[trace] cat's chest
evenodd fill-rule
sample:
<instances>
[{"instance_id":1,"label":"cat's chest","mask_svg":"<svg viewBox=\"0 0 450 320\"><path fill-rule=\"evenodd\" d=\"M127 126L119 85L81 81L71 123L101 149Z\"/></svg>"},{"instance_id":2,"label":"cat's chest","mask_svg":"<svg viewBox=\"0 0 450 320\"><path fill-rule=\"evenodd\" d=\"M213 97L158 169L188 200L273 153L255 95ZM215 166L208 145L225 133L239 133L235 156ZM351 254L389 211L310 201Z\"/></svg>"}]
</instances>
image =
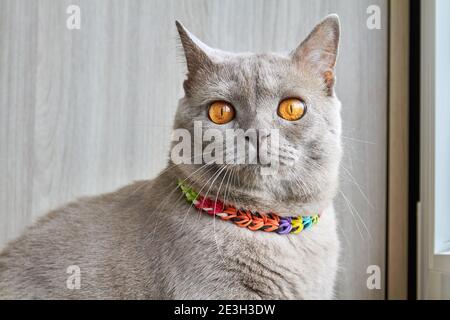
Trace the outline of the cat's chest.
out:
<instances>
[{"instance_id":1,"label":"cat's chest","mask_svg":"<svg viewBox=\"0 0 450 320\"><path fill-rule=\"evenodd\" d=\"M196 283L195 287L187 290L199 292L214 292L213 296L217 298L238 298L242 299L255 298L277 298L292 299L327 298L331 296L335 273L337 268L338 244L334 221L334 216L331 215L312 228L297 235L282 235L258 231L254 232L236 226L225 221L215 220L208 216L195 217L197 221L204 227L200 230L189 232L189 237L180 237L180 246L190 250L176 253L177 260L183 260L183 267L189 275L191 283ZM181 280L185 276L178 274ZM201 294L198 298L205 297Z\"/></svg>"},{"instance_id":2,"label":"cat's chest","mask_svg":"<svg viewBox=\"0 0 450 320\"><path fill-rule=\"evenodd\" d=\"M293 236L287 236L276 238L270 243L254 243L235 248L234 252L230 252L228 258L229 264L228 269L239 271L234 275L247 287L257 292L264 298L278 297L283 298L307 298L306 293L310 294L315 291L315 286L328 277L327 273L333 273L336 268L336 261L337 243L332 241L329 236L323 237L318 229L314 234Z\"/></svg>"}]
</instances>

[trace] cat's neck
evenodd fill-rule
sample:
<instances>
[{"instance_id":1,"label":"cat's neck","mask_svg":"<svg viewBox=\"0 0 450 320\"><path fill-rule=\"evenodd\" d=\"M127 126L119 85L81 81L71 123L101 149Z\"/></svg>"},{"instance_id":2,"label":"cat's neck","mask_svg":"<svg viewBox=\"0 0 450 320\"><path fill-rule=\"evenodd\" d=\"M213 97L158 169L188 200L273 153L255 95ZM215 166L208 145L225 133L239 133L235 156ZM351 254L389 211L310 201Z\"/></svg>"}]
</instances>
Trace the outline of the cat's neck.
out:
<instances>
[{"instance_id":1,"label":"cat's neck","mask_svg":"<svg viewBox=\"0 0 450 320\"><path fill-rule=\"evenodd\" d=\"M246 180L245 182L233 180L233 178L228 178L226 174L218 174L217 177L207 173L203 176L199 175L194 178L185 175L181 169L177 167L170 170L166 171L166 179L173 180L174 185L180 180L205 198L215 199L232 206L252 211L265 212L274 212L281 216L304 215L313 215L319 213L332 204L332 199L334 195L331 191L329 196L321 197L314 194L307 194L303 193L292 184L278 181L273 177L257 176L252 177L253 181Z\"/></svg>"}]
</instances>

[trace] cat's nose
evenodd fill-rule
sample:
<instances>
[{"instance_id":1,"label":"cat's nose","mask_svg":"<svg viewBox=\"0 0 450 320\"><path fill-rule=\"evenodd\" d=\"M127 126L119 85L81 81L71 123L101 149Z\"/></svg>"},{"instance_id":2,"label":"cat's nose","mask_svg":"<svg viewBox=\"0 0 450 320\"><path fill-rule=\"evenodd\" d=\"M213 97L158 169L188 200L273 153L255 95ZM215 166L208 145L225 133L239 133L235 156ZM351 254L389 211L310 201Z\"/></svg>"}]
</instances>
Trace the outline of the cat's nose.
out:
<instances>
[{"instance_id":1,"label":"cat's nose","mask_svg":"<svg viewBox=\"0 0 450 320\"><path fill-rule=\"evenodd\" d=\"M259 137L260 140L266 139L270 137L271 135L270 131L269 133L260 134ZM246 141L250 141L250 137L247 135L246 134L245 139Z\"/></svg>"}]
</instances>

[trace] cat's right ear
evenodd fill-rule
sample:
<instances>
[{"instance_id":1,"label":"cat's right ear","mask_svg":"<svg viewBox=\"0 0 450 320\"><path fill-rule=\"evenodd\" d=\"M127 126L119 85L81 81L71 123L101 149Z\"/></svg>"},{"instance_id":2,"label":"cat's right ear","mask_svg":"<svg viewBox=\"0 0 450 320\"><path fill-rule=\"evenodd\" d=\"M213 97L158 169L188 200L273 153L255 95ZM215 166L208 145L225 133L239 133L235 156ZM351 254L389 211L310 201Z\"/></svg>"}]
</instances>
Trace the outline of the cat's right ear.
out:
<instances>
[{"instance_id":1,"label":"cat's right ear","mask_svg":"<svg viewBox=\"0 0 450 320\"><path fill-rule=\"evenodd\" d=\"M324 79L327 89L328 94L332 94L335 81L335 76L334 71L338 52L340 36L340 23L339 18L335 13L328 16L317 25L309 35L291 54L292 58L300 68L306 65L310 66L316 70Z\"/></svg>"},{"instance_id":2,"label":"cat's right ear","mask_svg":"<svg viewBox=\"0 0 450 320\"><path fill-rule=\"evenodd\" d=\"M195 74L199 70L203 68L207 68L213 64L208 54L213 50L202 42L185 28L179 21L176 21L176 25L179 35L180 40L183 48L187 67L189 74Z\"/></svg>"}]
</instances>

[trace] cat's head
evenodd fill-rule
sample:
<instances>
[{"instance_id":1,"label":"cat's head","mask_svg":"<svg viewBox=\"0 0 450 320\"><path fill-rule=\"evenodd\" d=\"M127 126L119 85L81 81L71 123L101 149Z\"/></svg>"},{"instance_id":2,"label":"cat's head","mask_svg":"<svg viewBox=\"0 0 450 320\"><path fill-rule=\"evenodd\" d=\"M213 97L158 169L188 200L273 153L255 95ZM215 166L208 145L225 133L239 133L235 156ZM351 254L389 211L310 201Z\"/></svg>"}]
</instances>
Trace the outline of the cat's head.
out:
<instances>
[{"instance_id":1,"label":"cat's head","mask_svg":"<svg viewBox=\"0 0 450 320\"><path fill-rule=\"evenodd\" d=\"M317 25L306 39L289 54L267 53L263 54L226 52L208 47L177 22L177 26L184 51L188 71L184 86L185 96L180 101L175 120L175 129L181 129L190 134L192 147L185 155L185 162L190 162L178 166L185 178L198 187L213 194L231 192L242 201L264 206L263 201L254 201L257 197L280 201L305 202L322 201L333 196L336 188L341 149L340 137L341 129L340 103L335 94L335 69L340 33L339 18L335 15L330 15ZM257 137L247 136L245 150L245 163L240 159L235 145L227 145L230 130L256 131ZM214 147L217 154L223 151L223 164L208 164L204 152L210 153ZM210 129L223 134L223 139L217 139L214 134L208 134L200 141L194 136L195 126L204 134ZM273 170L264 172L260 169L273 166ZM172 146L179 149L179 141ZM252 149L257 157L250 157Z\"/></svg>"}]
</instances>

